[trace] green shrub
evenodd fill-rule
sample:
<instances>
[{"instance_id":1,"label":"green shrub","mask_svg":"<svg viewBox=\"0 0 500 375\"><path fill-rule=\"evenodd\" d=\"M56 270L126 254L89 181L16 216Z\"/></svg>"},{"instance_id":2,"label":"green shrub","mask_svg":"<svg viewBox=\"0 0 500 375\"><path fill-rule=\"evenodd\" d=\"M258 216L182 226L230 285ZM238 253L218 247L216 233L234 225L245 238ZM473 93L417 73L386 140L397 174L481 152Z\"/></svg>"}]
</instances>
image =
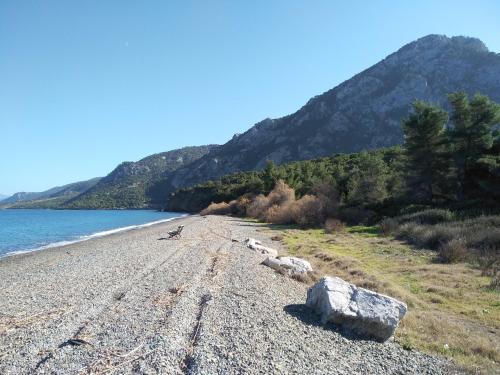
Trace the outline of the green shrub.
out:
<instances>
[{"instance_id":1,"label":"green shrub","mask_svg":"<svg viewBox=\"0 0 500 375\"><path fill-rule=\"evenodd\" d=\"M381 234L386 235L390 235L396 232L399 226L397 220L396 220L392 218L384 218L379 224L379 230Z\"/></svg>"},{"instance_id":2,"label":"green shrub","mask_svg":"<svg viewBox=\"0 0 500 375\"><path fill-rule=\"evenodd\" d=\"M339 214L339 218L343 221L351 225L356 225L360 224L363 225L367 225L372 224L375 220L377 216L374 211L359 207L352 207L346 208L341 210Z\"/></svg>"},{"instance_id":3,"label":"green shrub","mask_svg":"<svg viewBox=\"0 0 500 375\"><path fill-rule=\"evenodd\" d=\"M444 222L448 222L454 220L455 216L451 211L444 209L427 209L422 211L418 211L413 213L400 216L395 219L401 224L407 223L411 222L421 224L436 224Z\"/></svg>"}]
</instances>

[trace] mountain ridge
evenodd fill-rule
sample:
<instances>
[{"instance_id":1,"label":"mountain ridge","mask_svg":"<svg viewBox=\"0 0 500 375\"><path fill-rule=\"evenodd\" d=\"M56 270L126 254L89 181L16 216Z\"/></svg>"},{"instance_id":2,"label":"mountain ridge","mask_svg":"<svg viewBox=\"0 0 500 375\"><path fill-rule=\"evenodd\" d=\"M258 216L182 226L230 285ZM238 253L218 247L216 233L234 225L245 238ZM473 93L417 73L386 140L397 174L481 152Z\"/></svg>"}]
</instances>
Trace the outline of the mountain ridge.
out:
<instances>
[{"instance_id":1,"label":"mountain ridge","mask_svg":"<svg viewBox=\"0 0 500 375\"><path fill-rule=\"evenodd\" d=\"M146 208L159 207L159 199L161 202L161 190L157 187L157 183L182 166L187 165L209 152L216 145L206 145L202 146L190 146L150 155L135 162L123 162L90 189L64 203L63 208L103 208L107 209L118 208Z\"/></svg>"},{"instance_id":2,"label":"mountain ridge","mask_svg":"<svg viewBox=\"0 0 500 375\"><path fill-rule=\"evenodd\" d=\"M100 177L96 177L88 180L71 183L65 185L57 186L41 192L17 192L5 199L0 201L0 208L50 208L58 206L67 200L87 190L96 184L100 179Z\"/></svg>"},{"instance_id":3,"label":"mountain ridge","mask_svg":"<svg viewBox=\"0 0 500 375\"><path fill-rule=\"evenodd\" d=\"M265 119L257 123L244 133L234 136L231 140L207 154L187 168L181 168L170 176L164 185L171 191L238 171L262 169L267 160L272 160L277 164L332 155L336 153L349 153L402 144L401 120L408 115L415 100L425 100L448 108L447 93L463 90L470 94L480 92L489 96L494 100L500 101L500 54L490 52L483 42L476 38L460 36L450 37L432 34L407 44L377 63L327 91L312 98L296 112L276 119Z\"/></svg>"}]
</instances>

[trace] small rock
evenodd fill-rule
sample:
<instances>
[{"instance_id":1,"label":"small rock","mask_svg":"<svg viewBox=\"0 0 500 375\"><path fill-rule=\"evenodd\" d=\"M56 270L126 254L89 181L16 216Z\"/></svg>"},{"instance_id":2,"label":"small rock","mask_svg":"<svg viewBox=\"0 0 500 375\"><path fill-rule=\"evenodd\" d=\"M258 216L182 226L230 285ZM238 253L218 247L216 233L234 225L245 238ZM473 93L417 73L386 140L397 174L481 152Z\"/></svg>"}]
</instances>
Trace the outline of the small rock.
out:
<instances>
[{"instance_id":1,"label":"small rock","mask_svg":"<svg viewBox=\"0 0 500 375\"><path fill-rule=\"evenodd\" d=\"M245 240L247 247L262 254L267 255L272 257L276 257L278 254L277 250L267 247L263 246L260 241L256 240L252 238L249 238Z\"/></svg>"},{"instance_id":2,"label":"small rock","mask_svg":"<svg viewBox=\"0 0 500 375\"><path fill-rule=\"evenodd\" d=\"M273 258L269 257L264 260L263 264L268 266L278 271L285 271L291 274L303 274L313 270L312 267L308 261L299 258L293 257L287 257Z\"/></svg>"}]
</instances>

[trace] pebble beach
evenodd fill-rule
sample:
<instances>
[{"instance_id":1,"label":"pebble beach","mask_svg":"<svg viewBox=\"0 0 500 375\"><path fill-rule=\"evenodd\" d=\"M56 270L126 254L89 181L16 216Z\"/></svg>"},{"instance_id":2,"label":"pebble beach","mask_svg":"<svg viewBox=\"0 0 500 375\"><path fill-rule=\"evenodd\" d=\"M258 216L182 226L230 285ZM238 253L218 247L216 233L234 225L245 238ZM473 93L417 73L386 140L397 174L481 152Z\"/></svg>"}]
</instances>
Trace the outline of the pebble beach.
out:
<instances>
[{"instance_id":1,"label":"pebble beach","mask_svg":"<svg viewBox=\"0 0 500 375\"><path fill-rule=\"evenodd\" d=\"M450 374L459 372L448 360L404 349L394 341L384 343L353 339L329 327L323 327L314 314L304 306L308 286L261 265L262 256L249 250L244 243L245 238L253 237L279 250L281 245L260 229L263 225L234 218L214 216L190 216L169 222L36 252L0 258L0 374L330 374ZM167 232L179 225L185 226L181 239L166 239Z\"/></svg>"}]
</instances>

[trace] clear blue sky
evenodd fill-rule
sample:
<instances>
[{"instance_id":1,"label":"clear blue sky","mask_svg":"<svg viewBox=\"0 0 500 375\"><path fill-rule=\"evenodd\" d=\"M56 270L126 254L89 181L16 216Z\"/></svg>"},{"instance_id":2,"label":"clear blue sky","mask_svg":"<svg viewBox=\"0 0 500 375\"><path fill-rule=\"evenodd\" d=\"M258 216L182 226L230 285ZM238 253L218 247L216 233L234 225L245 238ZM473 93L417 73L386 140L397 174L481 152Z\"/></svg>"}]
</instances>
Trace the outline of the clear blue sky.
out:
<instances>
[{"instance_id":1,"label":"clear blue sky","mask_svg":"<svg viewBox=\"0 0 500 375\"><path fill-rule=\"evenodd\" d=\"M431 33L474 36L482 39L492 51L500 52L500 1L370 1L124 1L49 1L1 0L0 5L0 193L43 190L53 186L107 174L121 161L134 161L150 154L184 146L225 142L235 133L244 131L263 118L284 116L298 109L311 97L329 89L382 59L408 42Z\"/></svg>"}]
</instances>

